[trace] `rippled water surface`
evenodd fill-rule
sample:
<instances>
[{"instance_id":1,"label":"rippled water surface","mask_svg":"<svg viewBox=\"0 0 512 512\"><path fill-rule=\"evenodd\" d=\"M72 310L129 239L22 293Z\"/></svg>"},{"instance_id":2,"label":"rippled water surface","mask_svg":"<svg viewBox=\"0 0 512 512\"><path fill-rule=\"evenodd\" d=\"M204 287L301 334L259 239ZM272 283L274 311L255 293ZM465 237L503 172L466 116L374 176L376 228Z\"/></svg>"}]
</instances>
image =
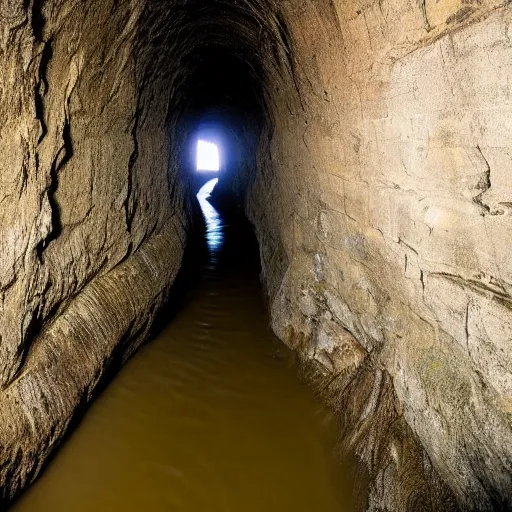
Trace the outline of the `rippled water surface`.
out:
<instances>
[{"instance_id":1,"label":"rippled water surface","mask_svg":"<svg viewBox=\"0 0 512 512\"><path fill-rule=\"evenodd\" d=\"M189 252L189 261L194 260L185 271L185 280L191 283L181 297L182 307L169 306L169 324L130 360L90 408L82 421L38 480L12 508L17 512L146 511L227 512L299 511L338 512L352 510L350 469L335 459L336 430L330 414L316 402L310 390L301 382L292 355L275 337L269 328L258 278L257 248L246 223L234 221L224 225L218 213L206 200L210 191L207 187L199 198L207 219L207 245L199 242Z\"/></svg>"}]
</instances>

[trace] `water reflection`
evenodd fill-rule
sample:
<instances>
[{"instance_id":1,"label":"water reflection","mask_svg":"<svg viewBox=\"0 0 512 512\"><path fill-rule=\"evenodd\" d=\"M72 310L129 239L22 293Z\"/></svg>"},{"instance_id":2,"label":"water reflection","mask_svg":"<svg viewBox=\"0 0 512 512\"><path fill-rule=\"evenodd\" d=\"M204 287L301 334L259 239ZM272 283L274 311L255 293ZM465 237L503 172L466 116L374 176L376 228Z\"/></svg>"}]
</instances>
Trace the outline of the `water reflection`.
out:
<instances>
[{"instance_id":1,"label":"water reflection","mask_svg":"<svg viewBox=\"0 0 512 512\"><path fill-rule=\"evenodd\" d=\"M192 234L183 265L183 280L189 284L178 311L164 308L161 315L168 313L170 321L166 328L132 358L91 406L83 420L35 484L11 510L18 512L353 512L351 493L354 486L351 466L338 464L333 454L338 431L336 424L299 379L293 354L272 334L259 280L259 253L250 225L242 216L219 218L219 214L207 200L217 180L212 180L200 191L199 198L206 220L210 259L205 262L202 236Z\"/></svg>"},{"instance_id":2,"label":"water reflection","mask_svg":"<svg viewBox=\"0 0 512 512\"><path fill-rule=\"evenodd\" d=\"M208 200L212 192L218 181L218 177L207 182L198 192L197 196L206 224L206 238L208 247L211 254L215 254L220 248L224 239L223 227L221 218L217 210L212 206Z\"/></svg>"}]
</instances>

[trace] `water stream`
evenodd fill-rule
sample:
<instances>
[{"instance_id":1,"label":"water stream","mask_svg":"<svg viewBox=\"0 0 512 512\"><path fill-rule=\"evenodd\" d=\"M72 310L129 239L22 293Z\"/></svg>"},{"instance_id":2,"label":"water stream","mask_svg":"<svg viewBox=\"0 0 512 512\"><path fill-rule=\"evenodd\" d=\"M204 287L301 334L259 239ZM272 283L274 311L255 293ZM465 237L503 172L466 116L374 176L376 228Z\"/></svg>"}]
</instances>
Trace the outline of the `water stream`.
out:
<instances>
[{"instance_id":1,"label":"water stream","mask_svg":"<svg viewBox=\"0 0 512 512\"><path fill-rule=\"evenodd\" d=\"M36 482L11 509L19 512L139 511L250 512L296 511L341 512L354 510L351 502L353 483L349 466L341 464L335 455L336 425L329 412L320 405L300 378L292 354L271 332L259 281L258 251L252 233L243 219L226 224L207 199L214 183L208 182L198 196L206 221L206 241L199 242L188 251L196 261L188 265L189 284L178 313L169 311L169 324L130 360L90 408L80 424Z\"/></svg>"}]
</instances>

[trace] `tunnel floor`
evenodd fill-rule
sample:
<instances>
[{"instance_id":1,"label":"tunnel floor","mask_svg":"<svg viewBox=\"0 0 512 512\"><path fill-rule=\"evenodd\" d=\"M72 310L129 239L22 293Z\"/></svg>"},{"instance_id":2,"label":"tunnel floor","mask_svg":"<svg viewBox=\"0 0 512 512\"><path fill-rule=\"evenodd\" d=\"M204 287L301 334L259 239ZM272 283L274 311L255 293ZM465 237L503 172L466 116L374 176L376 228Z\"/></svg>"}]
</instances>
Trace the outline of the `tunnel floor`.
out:
<instances>
[{"instance_id":1,"label":"tunnel floor","mask_svg":"<svg viewBox=\"0 0 512 512\"><path fill-rule=\"evenodd\" d=\"M131 359L89 409L82 421L37 481L11 508L16 511L172 511L352 511L353 467L343 464L336 455L336 424L330 413L320 405L302 380L292 354L271 332L259 281L258 248L246 219L231 219L226 223L206 199L206 191L201 202L207 218L206 236L191 243L185 277L188 284L178 312L167 313L172 318L156 337Z\"/></svg>"}]
</instances>

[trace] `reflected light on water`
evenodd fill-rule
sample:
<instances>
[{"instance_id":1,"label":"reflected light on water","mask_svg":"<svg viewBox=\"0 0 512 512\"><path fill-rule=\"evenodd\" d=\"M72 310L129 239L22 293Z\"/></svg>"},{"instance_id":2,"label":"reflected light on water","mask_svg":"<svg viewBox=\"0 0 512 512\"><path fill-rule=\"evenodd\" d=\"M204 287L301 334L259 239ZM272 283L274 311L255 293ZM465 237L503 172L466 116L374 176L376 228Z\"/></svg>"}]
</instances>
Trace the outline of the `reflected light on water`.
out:
<instances>
[{"instance_id":1,"label":"reflected light on water","mask_svg":"<svg viewBox=\"0 0 512 512\"><path fill-rule=\"evenodd\" d=\"M218 181L218 177L207 182L198 192L197 196L206 224L206 238L208 247L211 253L216 253L220 248L223 242L224 237L222 221L218 212L210 203L208 200L212 192Z\"/></svg>"}]
</instances>

